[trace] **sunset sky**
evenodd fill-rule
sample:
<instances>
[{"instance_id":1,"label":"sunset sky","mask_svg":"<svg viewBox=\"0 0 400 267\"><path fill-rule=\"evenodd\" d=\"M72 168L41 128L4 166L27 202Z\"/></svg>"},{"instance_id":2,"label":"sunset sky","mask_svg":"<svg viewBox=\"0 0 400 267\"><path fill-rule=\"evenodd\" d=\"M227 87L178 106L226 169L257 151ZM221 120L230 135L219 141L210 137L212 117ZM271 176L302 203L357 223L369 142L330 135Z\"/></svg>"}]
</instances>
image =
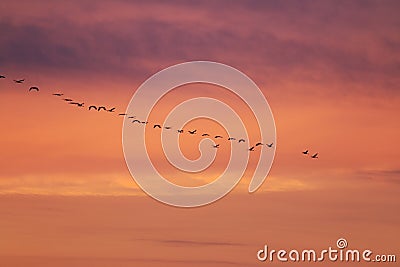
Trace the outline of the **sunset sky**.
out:
<instances>
[{"instance_id":1,"label":"sunset sky","mask_svg":"<svg viewBox=\"0 0 400 267\"><path fill-rule=\"evenodd\" d=\"M257 262L256 253L266 244L276 249L308 248L321 249L335 245L337 238L345 237L351 248L370 249L377 253L396 254L399 262L400 213L400 123L400 3L396 1L65 1L4 1L0 1L0 74L7 78L0 80L0 110L1 118L0 147L0 262L7 266L282 266L277 262ZM213 204L193 209L174 208L155 201L140 190L126 167L122 145L123 118L113 113L88 111L89 104L110 106L123 113L136 90L146 79L166 67L193 60L206 60L224 63L244 72L257 84L268 101L275 119L277 138L275 160L267 179L257 192L248 195L247 190L257 155L252 153L248 171L239 184L229 195ZM253 130L251 112L237 99L216 86L193 85L178 89L163 99L155 119L161 118L180 101L200 96L215 97L233 106ZM212 169L192 177L182 174L170 179L177 183L190 186L208 183L225 167L229 145L223 147ZM183 154L192 160L199 156L198 144L181 137ZM155 161L164 172L175 174L156 150L160 140L154 142ZM52 95L57 92L86 104L85 108L77 108ZM213 133L224 129L208 121L194 122L193 127L216 127ZM319 153L319 159L313 160L301 154L304 149ZM40 86L40 92L27 92L30 86ZM250 139L257 140L258 131L250 131ZM26 79L24 84L14 84L13 79ZM341 266L345 263L327 263L322 266ZM157 140L157 135L148 138Z\"/></svg>"}]
</instances>

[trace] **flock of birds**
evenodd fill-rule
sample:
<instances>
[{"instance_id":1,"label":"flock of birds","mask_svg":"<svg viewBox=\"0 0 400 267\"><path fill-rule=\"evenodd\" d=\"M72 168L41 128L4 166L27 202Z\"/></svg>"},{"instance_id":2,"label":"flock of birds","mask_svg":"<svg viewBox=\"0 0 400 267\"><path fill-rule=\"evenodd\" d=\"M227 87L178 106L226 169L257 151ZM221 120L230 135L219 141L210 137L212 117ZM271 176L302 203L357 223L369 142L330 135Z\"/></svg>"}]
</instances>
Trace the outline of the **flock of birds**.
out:
<instances>
[{"instance_id":1,"label":"flock of birds","mask_svg":"<svg viewBox=\"0 0 400 267\"><path fill-rule=\"evenodd\" d=\"M51 95L62 98L62 100L66 102L71 105L75 105L78 107L85 107L85 103L80 101L75 101L70 98L64 98L64 93L54 93ZM116 107L109 108L102 106L91 105L87 107L89 111L92 110L109 112L112 113L116 111ZM148 124L148 121L142 121L136 118L136 116L132 116L125 113L118 113L118 116L124 116L129 119L133 119L131 123L142 124ZM265 144L261 142L258 142L254 145L249 147L248 150L249 152L255 151L256 148L264 145L269 148L273 147L274 143L267 143ZM318 153L310 154L308 149L302 152L303 155L308 156L313 159L318 159ZM162 125L158 124L153 124L153 129L161 129L163 128L167 130L171 130L173 128L170 126L166 126L162 127ZM227 140L230 141L236 141L239 143L246 143L245 139L241 138L237 140L235 137L228 137ZM39 92L40 90L38 86L32 86L28 88L28 92L34 91ZM191 135L197 135L197 129L193 129L186 132ZM25 79L17 79L13 81L17 84L21 84L25 82ZM220 135L215 135L213 139L224 139L224 137ZM210 134L206 133L202 133L201 136L204 137L210 137ZM178 134L183 134L184 130L179 128L177 131ZM212 147L218 149L220 146L220 144L216 144ZM4 75L0 75L0 79L4 79L7 77Z\"/></svg>"}]
</instances>

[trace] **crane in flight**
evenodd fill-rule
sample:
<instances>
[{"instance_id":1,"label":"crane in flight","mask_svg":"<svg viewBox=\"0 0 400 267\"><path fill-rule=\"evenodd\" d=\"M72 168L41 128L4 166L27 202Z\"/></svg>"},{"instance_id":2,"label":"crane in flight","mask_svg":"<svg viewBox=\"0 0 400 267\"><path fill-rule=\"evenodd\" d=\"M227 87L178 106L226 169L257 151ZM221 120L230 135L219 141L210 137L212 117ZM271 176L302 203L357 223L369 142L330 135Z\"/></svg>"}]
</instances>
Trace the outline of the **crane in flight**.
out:
<instances>
[{"instance_id":1,"label":"crane in flight","mask_svg":"<svg viewBox=\"0 0 400 267\"><path fill-rule=\"evenodd\" d=\"M37 91L38 93L39 89L37 86L33 86L29 88L29 92L33 90Z\"/></svg>"},{"instance_id":2,"label":"crane in flight","mask_svg":"<svg viewBox=\"0 0 400 267\"><path fill-rule=\"evenodd\" d=\"M17 79L19 80L14 80L15 83L19 83L20 84L24 82L26 80L24 79Z\"/></svg>"}]
</instances>

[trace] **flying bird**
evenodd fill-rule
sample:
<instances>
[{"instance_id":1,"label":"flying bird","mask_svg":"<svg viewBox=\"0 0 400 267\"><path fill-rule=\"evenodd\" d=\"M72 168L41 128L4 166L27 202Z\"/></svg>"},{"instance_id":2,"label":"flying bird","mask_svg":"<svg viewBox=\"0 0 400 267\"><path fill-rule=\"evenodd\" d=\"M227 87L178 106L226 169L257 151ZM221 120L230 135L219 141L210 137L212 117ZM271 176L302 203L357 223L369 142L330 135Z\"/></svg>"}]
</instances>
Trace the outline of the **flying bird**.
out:
<instances>
[{"instance_id":1,"label":"flying bird","mask_svg":"<svg viewBox=\"0 0 400 267\"><path fill-rule=\"evenodd\" d=\"M62 100L69 102L74 100L66 98Z\"/></svg>"},{"instance_id":2,"label":"flying bird","mask_svg":"<svg viewBox=\"0 0 400 267\"><path fill-rule=\"evenodd\" d=\"M269 144L265 144L269 147L272 147L273 145L273 143Z\"/></svg>"},{"instance_id":3,"label":"flying bird","mask_svg":"<svg viewBox=\"0 0 400 267\"><path fill-rule=\"evenodd\" d=\"M129 116L128 119L132 119L136 118L136 116Z\"/></svg>"},{"instance_id":4,"label":"flying bird","mask_svg":"<svg viewBox=\"0 0 400 267\"><path fill-rule=\"evenodd\" d=\"M196 134L197 130L195 130L189 131L191 130L188 131L190 135L191 134L193 134L191 135Z\"/></svg>"},{"instance_id":5,"label":"flying bird","mask_svg":"<svg viewBox=\"0 0 400 267\"><path fill-rule=\"evenodd\" d=\"M99 106L101 107L98 107L97 111L98 109L98 111L103 110L107 111L105 107L103 106Z\"/></svg>"},{"instance_id":6,"label":"flying bird","mask_svg":"<svg viewBox=\"0 0 400 267\"><path fill-rule=\"evenodd\" d=\"M59 96L59 97L63 95L62 93L56 93L52 94L55 96Z\"/></svg>"},{"instance_id":7,"label":"flying bird","mask_svg":"<svg viewBox=\"0 0 400 267\"><path fill-rule=\"evenodd\" d=\"M0 75L0 78L6 78L6 76L2 75Z\"/></svg>"},{"instance_id":8,"label":"flying bird","mask_svg":"<svg viewBox=\"0 0 400 267\"><path fill-rule=\"evenodd\" d=\"M258 142L258 144L257 142L255 146L257 146L264 145L260 142Z\"/></svg>"},{"instance_id":9,"label":"flying bird","mask_svg":"<svg viewBox=\"0 0 400 267\"><path fill-rule=\"evenodd\" d=\"M179 133L183 133L183 131L184 130L180 129L176 131Z\"/></svg>"},{"instance_id":10,"label":"flying bird","mask_svg":"<svg viewBox=\"0 0 400 267\"><path fill-rule=\"evenodd\" d=\"M128 114L122 113L117 114L120 116L126 116Z\"/></svg>"},{"instance_id":11,"label":"flying bird","mask_svg":"<svg viewBox=\"0 0 400 267\"><path fill-rule=\"evenodd\" d=\"M39 88L35 86L33 86L29 88L29 92L33 90L39 91Z\"/></svg>"},{"instance_id":12,"label":"flying bird","mask_svg":"<svg viewBox=\"0 0 400 267\"><path fill-rule=\"evenodd\" d=\"M213 138L217 139L218 138L224 138L222 136L218 135L217 135Z\"/></svg>"},{"instance_id":13,"label":"flying bird","mask_svg":"<svg viewBox=\"0 0 400 267\"><path fill-rule=\"evenodd\" d=\"M20 84L24 82L26 80L24 79L20 79L18 80L14 80L15 83L19 83Z\"/></svg>"},{"instance_id":14,"label":"flying bird","mask_svg":"<svg viewBox=\"0 0 400 267\"><path fill-rule=\"evenodd\" d=\"M163 127L168 130L172 128L173 127L167 126Z\"/></svg>"},{"instance_id":15,"label":"flying bird","mask_svg":"<svg viewBox=\"0 0 400 267\"><path fill-rule=\"evenodd\" d=\"M214 148L219 148L220 144L215 144L217 145L213 145Z\"/></svg>"},{"instance_id":16,"label":"flying bird","mask_svg":"<svg viewBox=\"0 0 400 267\"><path fill-rule=\"evenodd\" d=\"M161 130L161 126L158 124L154 124L153 128L160 128Z\"/></svg>"},{"instance_id":17,"label":"flying bird","mask_svg":"<svg viewBox=\"0 0 400 267\"><path fill-rule=\"evenodd\" d=\"M254 151L254 148L256 147L253 146L248 149L250 151Z\"/></svg>"},{"instance_id":18,"label":"flying bird","mask_svg":"<svg viewBox=\"0 0 400 267\"><path fill-rule=\"evenodd\" d=\"M229 137L228 140L228 141L235 140L237 139L233 137Z\"/></svg>"},{"instance_id":19,"label":"flying bird","mask_svg":"<svg viewBox=\"0 0 400 267\"><path fill-rule=\"evenodd\" d=\"M203 136L209 136L209 134L205 133L203 134L201 135Z\"/></svg>"},{"instance_id":20,"label":"flying bird","mask_svg":"<svg viewBox=\"0 0 400 267\"><path fill-rule=\"evenodd\" d=\"M108 110L106 111L110 112L114 112L116 108L114 107Z\"/></svg>"},{"instance_id":21,"label":"flying bird","mask_svg":"<svg viewBox=\"0 0 400 267\"><path fill-rule=\"evenodd\" d=\"M97 107L93 105L92 105L90 106L89 106L88 110L91 110L93 107L93 109L97 110Z\"/></svg>"},{"instance_id":22,"label":"flying bird","mask_svg":"<svg viewBox=\"0 0 400 267\"><path fill-rule=\"evenodd\" d=\"M148 124L148 121L141 121L142 124Z\"/></svg>"},{"instance_id":23,"label":"flying bird","mask_svg":"<svg viewBox=\"0 0 400 267\"><path fill-rule=\"evenodd\" d=\"M69 104L76 105L79 107L83 107L84 105L84 103L73 102L69 102Z\"/></svg>"},{"instance_id":24,"label":"flying bird","mask_svg":"<svg viewBox=\"0 0 400 267\"><path fill-rule=\"evenodd\" d=\"M131 122L133 123L138 122L136 123L141 123L141 121L136 119Z\"/></svg>"},{"instance_id":25,"label":"flying bird","mask_svg":"<svg viewBox=\"0 0 400 267\"><path fill-rule=\"evenodd\" d=\"M239 138L238 143L245 142L246 142L245 139L240 139Z\"/></svg>"},{"instance_id":26,"label":"flying bird","mask_svg":"<svg viewBox=\"0 0 400 267\"><path fill-rule=\"evenodd\" d=\"M302 152L302 154L307 155L309 154L309 150L306 150Z\"/></svg>"},{"instance_id":27,"label":"flying bird","mask_svg":"<svg viewBox=\"0 0 400 267\"><path fill-rule=\"evenodd\" d=\"M318 153L315 153L315 154L310 157L312 158L318 158Z\"/></svg>"}]
</instances>

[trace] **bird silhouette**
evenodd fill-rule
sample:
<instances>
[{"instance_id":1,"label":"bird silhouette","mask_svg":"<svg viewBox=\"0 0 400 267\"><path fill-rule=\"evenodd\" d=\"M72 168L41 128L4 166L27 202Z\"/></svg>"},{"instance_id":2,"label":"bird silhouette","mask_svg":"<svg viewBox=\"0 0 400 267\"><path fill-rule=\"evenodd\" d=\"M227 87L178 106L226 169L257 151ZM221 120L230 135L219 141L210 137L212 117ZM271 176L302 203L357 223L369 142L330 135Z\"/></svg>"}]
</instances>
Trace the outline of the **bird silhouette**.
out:
<instances>
[{"instance_id":1,"label":"bird silhouette","mask_svg":"<svg viewBox=\"0 0 400 267\"><path fill-rule=\"evenodd\" d=\"M84 105L84 103L73 102L69 102L69 104L73 105L77 105L79 107L83 107Z\"/></svg>"},{"instance_id":2,"label":"bird silhouette","mask_svg":"<svg viewBox=\"0 0 400 267\"><path fill-rule=\"evenodd\" d=\"M307 155L309 154L309 150L306 150L302 152L302 154Z\"/></svg>"},{"instance_id":3,"label":"bird silhouette","mask_svg":"<svg viewBox=\"0 0 400 267\"><path fill-rule=\"evenodd\" d=\"M312 158L318 158L318 153L315 153L315 154L310 157Z\"/></svg>"},{"instance_id":4,"label":"bird silhouette","mask_svg":"<svg viewBox=\"0 0 400 267\"><path fill-rule=\"evenodd\" d=\"M108 109L104 106L98 106L92 105L88 107L88 110L94 109L98 111L103 110L109 112L115 112L117 107L113 107ZM75 105L79 107L84 107L84 103L74 102L74 100L68 98L64 98L61 100L68 102L68 104ZM129 116L128 119L135 119L131 122L133 123L148 124L148 121L141 121L136 118L135 120L136 116ZM161 129L164 128L168 130L172 129L172 126L165 126L163 127L159 124L153 124L153 128L157 128ZM318 158L318 153L311 155L309 153L309 149L301 152L305 155L310 155L311 158ZM247 149L250 151L254 151L256 147L263 145L263 143L259 142L253 146ZM31 86L28 91L35 91L39 92L40 91L38 86ZM17 79L13 82L20 84L25 82L25 79ZM197 130L196 129L190 130L187 132L192 135L197 134ZM60 97L64 95L63 93L54 93L51 95L55 96ZM214 138L216 139L220 138L222 139L226 137L219 135L215 135ZM240 143L249 141L242 138L237 141ZM235 137L230 137L226 140L231 141L237 140ZM118 116L128 116L128 114L124 113L118 113ZM212 146L215 148L219 148L221 144L216 144ZM182 129L178 129L177 132L180 133L186 132ZM273 147L274 143L269 144L264 144L269 147ZM4 79L7 77L4 75L0 75L0 79ZM211 136L207 133L204 133L200 136Z\"/></svg>"}]
</instances>

